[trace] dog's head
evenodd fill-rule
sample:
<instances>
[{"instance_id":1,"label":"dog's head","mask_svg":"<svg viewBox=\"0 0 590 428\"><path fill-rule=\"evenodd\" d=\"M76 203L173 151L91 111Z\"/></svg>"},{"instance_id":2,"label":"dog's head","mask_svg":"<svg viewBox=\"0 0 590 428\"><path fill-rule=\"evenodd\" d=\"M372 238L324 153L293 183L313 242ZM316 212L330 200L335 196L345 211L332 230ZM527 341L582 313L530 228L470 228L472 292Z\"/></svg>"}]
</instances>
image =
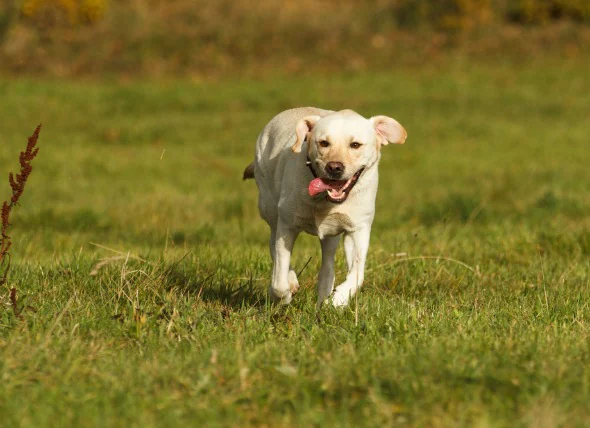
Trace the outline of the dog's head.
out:
<instances>
[{"instance_id":1,"label":"dog's head","mask_svg":"<svg viewBox=\"0 0 590 428\"><path fill-rule=\"evenodd\" d=\"M405 142L407 134L403 127L395 120L386 116L377 116L367 119L351 110L345 110L322 117L314 115L305 117L298 122L296 128L296 141L292 148L293 152L300 152L304 141L308 141L308 157L314 170L318 177L310 182L308 193L312 196L326 191L328 200L335 203L341 203L345 201L350 191L360 178L363 171L371 167L379 160L381 147L390 143L401 144Z\"/></svg>"}]
</instances>

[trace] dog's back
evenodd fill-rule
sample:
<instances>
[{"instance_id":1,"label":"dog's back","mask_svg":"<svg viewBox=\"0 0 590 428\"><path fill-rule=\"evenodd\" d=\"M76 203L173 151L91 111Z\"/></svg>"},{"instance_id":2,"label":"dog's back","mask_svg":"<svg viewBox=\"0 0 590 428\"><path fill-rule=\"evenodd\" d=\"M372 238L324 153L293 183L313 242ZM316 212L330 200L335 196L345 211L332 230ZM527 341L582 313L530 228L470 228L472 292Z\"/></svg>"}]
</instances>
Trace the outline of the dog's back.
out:
<instances>
[{"instance_id":1,"label":"dog's back","mask_svg":"<svg viewBox=\"0 0 590 428\"><path fill-rule=\"evenodd\" d=\"M281 154L284 150L288 150L295 142L295 128L298 121L305 116L314 115L324 116L332 112L332 111L311 107L302 107L287 110L280 113L271 119L259 135L256 147L255 161L249 164L245 169L243 173L243 180L255 178L257 169L259 174L273 176Z\"/></svg>"}]
</instances>

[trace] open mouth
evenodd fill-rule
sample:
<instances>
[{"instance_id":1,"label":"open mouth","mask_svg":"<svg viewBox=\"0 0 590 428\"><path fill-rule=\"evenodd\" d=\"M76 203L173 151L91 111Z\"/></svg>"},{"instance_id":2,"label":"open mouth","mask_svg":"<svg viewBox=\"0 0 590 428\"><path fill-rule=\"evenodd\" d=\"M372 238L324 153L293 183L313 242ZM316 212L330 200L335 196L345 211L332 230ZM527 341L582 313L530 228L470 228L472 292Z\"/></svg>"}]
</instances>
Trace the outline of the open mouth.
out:
<instances>
[{"instance_id":1,"label":"open mouth","mask_svg":"<svg viewBox=\"0 0 590 428\"><path fill-rule=\"evenodd\" d=\"M355 185L364 169L364 167L359 170L348 180L333 180L321 178L316 178L309 183L308 190L309 196L314 196L325 191L327 192L326 199L331 202L336 203L343 203L347 198L350 191Z\"/></svg>"}]
</instances>

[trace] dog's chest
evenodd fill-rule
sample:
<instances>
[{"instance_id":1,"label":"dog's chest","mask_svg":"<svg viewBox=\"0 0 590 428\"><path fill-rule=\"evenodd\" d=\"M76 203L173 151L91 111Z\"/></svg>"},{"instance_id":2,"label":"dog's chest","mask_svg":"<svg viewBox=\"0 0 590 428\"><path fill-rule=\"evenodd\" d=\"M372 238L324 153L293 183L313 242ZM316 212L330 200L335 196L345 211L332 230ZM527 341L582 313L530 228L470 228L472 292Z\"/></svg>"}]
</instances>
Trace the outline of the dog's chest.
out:
<instances>
[{"instance_id":1,"label":"dog's chest","mask_svg":"<svg viewBox=\"0 0 590 428\"><path fill-rule=\"evenodd\" d=\"M325 215L319 213L315 215L315 218L317 230L317 234L321 239L325 236L333 236L345 232L351 232L354 228L354 224L351 218L347 214L339 212L335 212Z\"/></svg>"},{"instance_id":2,"label":"dog's chest","mask_svg":"<svg viewBox=\"0 0 590 428\"><path fill-rule=\"evenodd\" d=\"M326 236L334 236L346 232L354 231L354 222L348 214L333 210L330 206L326 207L322 205L312 207L306 207L307 209L299 211L296 216L296 222L298 226L306 232L313 235L317 235L320 239Z\"/></svg>"}]
</instances>

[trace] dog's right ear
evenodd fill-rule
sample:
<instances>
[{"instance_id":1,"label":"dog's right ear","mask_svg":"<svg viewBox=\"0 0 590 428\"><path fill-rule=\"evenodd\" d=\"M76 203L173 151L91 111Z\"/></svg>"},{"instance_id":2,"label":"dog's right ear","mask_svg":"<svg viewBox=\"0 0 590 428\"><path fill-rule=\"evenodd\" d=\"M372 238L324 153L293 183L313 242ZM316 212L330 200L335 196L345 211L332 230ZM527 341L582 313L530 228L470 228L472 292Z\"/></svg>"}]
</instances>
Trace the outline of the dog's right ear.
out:
<instances>
[{"instance_id":1,"label":"dog's right ear","mask_svg":"<svg viewBox=\"0 0 590 428\"><path fill-rule=\"evenodd\" d=\"M316 123L321 117L317 115L311 115L303 118L297 123L296 128L296 141L291 150L296 153L300 152L303 143L313 128Z\"/></svg>"}]
</instances>

